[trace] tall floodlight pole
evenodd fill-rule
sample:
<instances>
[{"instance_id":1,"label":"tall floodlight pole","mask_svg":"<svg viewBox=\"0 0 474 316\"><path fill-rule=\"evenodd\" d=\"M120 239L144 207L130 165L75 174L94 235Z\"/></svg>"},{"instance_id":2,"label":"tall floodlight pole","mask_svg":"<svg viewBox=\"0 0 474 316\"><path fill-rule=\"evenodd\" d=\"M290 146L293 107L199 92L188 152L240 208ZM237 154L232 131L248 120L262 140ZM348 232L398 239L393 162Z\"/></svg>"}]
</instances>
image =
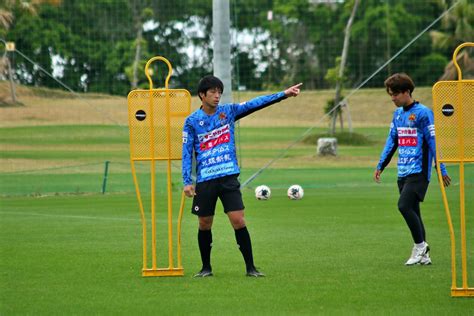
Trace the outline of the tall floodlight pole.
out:
<instances>
[{"instance_id":1,"label":"tall floodlight pole","mask_svg":"<svg viewBox=\"0 0 474 316\"><path fill-rule=\"evenodd\" d=\"M213 51L213 59L214 75L223 81L225 88L221 99L221 103L232 103L231 64L230 29L230 15L229 0L213 0L213 36L214 40Z\"/></svg>"}]
</instances>

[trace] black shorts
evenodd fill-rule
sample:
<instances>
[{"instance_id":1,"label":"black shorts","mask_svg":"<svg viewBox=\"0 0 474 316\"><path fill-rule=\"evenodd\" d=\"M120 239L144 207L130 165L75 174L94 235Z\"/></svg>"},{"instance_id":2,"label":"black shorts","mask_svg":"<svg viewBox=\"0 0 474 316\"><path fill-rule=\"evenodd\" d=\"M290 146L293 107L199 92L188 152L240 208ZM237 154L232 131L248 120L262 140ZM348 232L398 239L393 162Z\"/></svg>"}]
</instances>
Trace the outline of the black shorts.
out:
<instances>
[{"instance_id":1,"label":"black shorts","mask_svg":"<svg viewBox=\"0 0 474 316\"><path fill-rule=\"evenodd\" d=\"M201 182L196 184L196 194L193 199L192 212L194 214L201 217L208 216L214 216L217 198L221 200L225 213L244 209L244 206L240 189L240 184L238 178L238 174L236 174Z\"/></svg>"},{"instance_id":2,"label":"black shorts","mask_svg":"<svg viewBox=\"0 0 474 316\"><path fill-rule=\"evenodd\" d=\"M416 197L419 201L423 201L428 187L429 183L426 178L421 172L416 174L412 174L406 177L399 178L397 182L399 190L401 197L412 198Z\"/></svg>"}]
</instances>

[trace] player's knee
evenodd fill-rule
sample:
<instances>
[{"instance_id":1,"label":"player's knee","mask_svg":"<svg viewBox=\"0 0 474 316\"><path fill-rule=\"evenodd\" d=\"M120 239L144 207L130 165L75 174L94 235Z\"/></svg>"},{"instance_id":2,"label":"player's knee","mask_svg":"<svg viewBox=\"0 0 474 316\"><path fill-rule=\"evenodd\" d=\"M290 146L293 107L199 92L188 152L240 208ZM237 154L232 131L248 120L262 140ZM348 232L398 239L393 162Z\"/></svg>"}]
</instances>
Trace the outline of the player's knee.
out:
<instances>
[{"instance_id":1,"label":"player's knee","mask_svg":"<svg viewBox=\"0 0 474 316\"><path fill-rule=\"evenodd\" d=\"M212 227L213 219L210 215L210 217L199 217L199 229L202 230L210 230Z\"/></svg>"},{"instance_id":2,"label":"player's knee","mask_svg":"<svg viewBox=\"0 0 474 316\"><path fill-rule=\"evenodd\" d=\"M231 223L234 229L240 229L246 226L246 225L244 217L239 217L241 218L233 218L231 221Z\"/></svg>"},{"instance_id":3,"label":"player's knee","mask_svg":"<svg viewBox=\"0 0 474 316\"><path fill-rule=\"evenodd\" d=\"M406 201L399 201L398 203L398 207L399 211L403 214L404 213L406 213L410 212L411 208L411 206L410 204L405 202Z\"/></svg>"}]
</instances>

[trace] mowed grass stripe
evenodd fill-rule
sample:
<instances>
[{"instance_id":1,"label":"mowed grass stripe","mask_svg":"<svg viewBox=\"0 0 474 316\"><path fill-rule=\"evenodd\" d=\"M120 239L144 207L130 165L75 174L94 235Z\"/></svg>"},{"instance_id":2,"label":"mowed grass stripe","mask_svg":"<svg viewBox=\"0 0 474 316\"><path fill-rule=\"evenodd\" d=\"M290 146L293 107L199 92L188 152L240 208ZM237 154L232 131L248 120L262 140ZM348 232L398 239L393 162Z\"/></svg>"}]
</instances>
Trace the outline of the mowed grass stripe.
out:
<instances>
[{"instance_id":1,"label":"mowed grass stripe","mask_svg":"<svg viewBox=\"0 0 474 316\"><path fill-rule=\"evenodd\" d=\"M361 187L329 188L306 188L304 200L289 201L283 189L276 189L270 201L256 201L251 190L243 190L247 222L252 235L256 265L268 275L260 280L245 278L243 261L235 243L234 233L219 204L213 229L214 245L212 254L215 277L198 281L190 276L200 268L200 259L196 241L197 227L196 218L189 213L190 203L188 199L183 223L183 260L186 276L181 278L141 278L141 227L135 194L34 197L2 198L2 211L31 213L31 209L45 214L113 218L131 218L136 217L137 221L71 219L43 217L2 216L0 235L1 249L1 281L7 290L2 293L1 314L49 314L60 308L62 312L78 314L97 313L223 314L234 313L255 315L282 314L404 314L423 315L427 313L468 315L474 306L472 299L455 300L449 296L450 278L449 238L438 188L433 182L422 207L434 264L428 267L407 267L403 264L411 249L410 235L396 207L398 193L394 184L377 187L364 186L365 180L361 180ZM367 169L354 169L348 178L363 179ZM327 182L336 183L341 173L327 172ZM306 174L293 171L290 178L283 180L289 182ZM210 296L209 300L202 297L203 292ZM207 308L212 301L212 312ZM282 181L268 177L273 182Z\"/></svg>"}]
</instances>

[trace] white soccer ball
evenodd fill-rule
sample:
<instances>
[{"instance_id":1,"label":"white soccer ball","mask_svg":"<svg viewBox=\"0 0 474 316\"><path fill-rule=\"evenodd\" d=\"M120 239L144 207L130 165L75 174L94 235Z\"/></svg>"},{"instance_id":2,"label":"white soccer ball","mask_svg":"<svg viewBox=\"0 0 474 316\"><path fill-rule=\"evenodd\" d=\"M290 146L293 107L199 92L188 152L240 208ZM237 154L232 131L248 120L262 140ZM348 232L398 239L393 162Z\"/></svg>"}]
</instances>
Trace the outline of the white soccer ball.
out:
<instances>
[{"instance_id":1,"label":"white soccer ball","mask_svg":"<svg viewBox=\"0 0 474 316\"><path fill-rule=\"evenodd\" d=\"M259 185L255 190L255 196L257 200L268 200L271 196L271 191L269 187L265 185Z\"/></svg>"},{"instance_id":2,"label":"white soccer ball","mask_svg":"<svg viewBox=\"0 0 474 316\"><path fill-rule=\"evenodd\" d=\"M302 187L300 185L294 184L296 185L291 185L288 189L287 194L289 198L293 200L297 200L302 199L304 195L304 191Z\"/></svg>"}]
</instances>

